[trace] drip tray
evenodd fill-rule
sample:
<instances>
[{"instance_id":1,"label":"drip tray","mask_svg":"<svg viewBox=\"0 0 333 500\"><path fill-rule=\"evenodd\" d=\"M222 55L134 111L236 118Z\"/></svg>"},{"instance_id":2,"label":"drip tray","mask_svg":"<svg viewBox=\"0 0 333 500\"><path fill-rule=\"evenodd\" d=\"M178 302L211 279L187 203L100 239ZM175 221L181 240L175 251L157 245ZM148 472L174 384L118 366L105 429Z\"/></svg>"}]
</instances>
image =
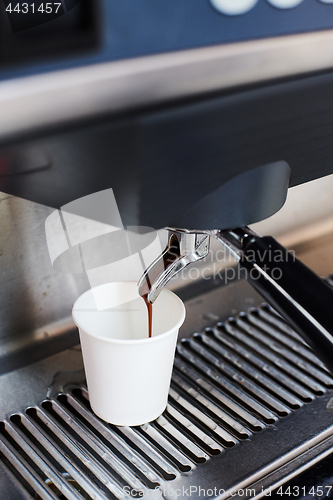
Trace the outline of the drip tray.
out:
<instances>
[{"instance_id":1,"label":"drip tray","mask_svg":"<svg viewBox=\"0 0 333 500\"><path fill-rule=\"evenodd\" d=\"M330 410L333 393L333 378L307 345L270 307L264 304L185 339L178 344L167 410L154 422L138 427L118 427L106 424L92 413L81 371L57 373L49 390L40 382L39 389L28 404L7 414L0 424L0 463L4 471L2 482L10 480L18 494L5 493L3 499L21 498L40 499L97 500L137 498L196 499L260 498L333 451L333 414ZM23 398L24 384L30 368L24 368L17 374L10 374ZM59 365L59 357L52 361L43 360L44 369ZM67 352L67 365L71 364L71 356L82 356L78 351ZM44 386L44 396L39 397Z\"/></svg>"}]
</instances>

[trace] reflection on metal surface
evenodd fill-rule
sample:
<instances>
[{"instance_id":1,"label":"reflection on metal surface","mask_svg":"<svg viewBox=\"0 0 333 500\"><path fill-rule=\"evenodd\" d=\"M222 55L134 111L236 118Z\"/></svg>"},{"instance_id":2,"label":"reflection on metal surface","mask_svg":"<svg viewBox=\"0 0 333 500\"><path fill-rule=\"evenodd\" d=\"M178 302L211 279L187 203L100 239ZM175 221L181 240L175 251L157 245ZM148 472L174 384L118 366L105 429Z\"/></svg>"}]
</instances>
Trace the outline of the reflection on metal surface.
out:
<instances>
[{"instance_id":1,"label":"reflection on metal surface","mask_svg":"<svg viewBox=\"0 0 333 500\"><path fill-rule=\"evenodd\" d=\"M0 138L4 139L19 134L40 130L45 127L62 125L80 119L85 119L108 113L117 113L211 92L215 92L246 85L333 68L333 56L331 48L333 37L333 31L325 31L257 40L177 52L85 67L1 82L0 87L0 106L2 118L0 129Z\"/></svg>"},{"instance_id":2,"label":"reflection on metal surface","mask_svg":"<svg viewBox=\"0 0 333 500\"><path fill-rule=\"evenodd\" d=\"M2 291L1 295L0 328L0 374L16 369L70 347L78 342L76 329L71 318L71 307L77 297L90 286L85 275L69 275L61 274L52 269L46 242L44 222L53 209L0 193L1 242L0 247Z\"/></svg>"},{"instance_id":3,"label":"reflection on metal surface","mask_svg":"<svg viewBox=\"0 0 333 500\"><path fill-rule=\"evenodd\" d=\"M255 498L259 498L274 485L282 484L296 473L332 451L333 433L331 414L326 408L332 397L333 378L304 342L270 307L263 304L182 341L178 346L168 405L163 415L153 422L137 427L118 427L105 423L91 412L88 391L83 387L72 386L46 400L10 415L0 423L0 463L30 495L36 494L44 500L66 498L70 500L128 498L136 491L148 498L171 498L171 493L186 487L218 488L221 499L228 498L240 488L250 487L255 489ZM322 419L312 418L320 411ZM215 473L217 466L220 472L218 480ZM187 495L179 494L178 499Z\"/></svg>"}]
</instances>

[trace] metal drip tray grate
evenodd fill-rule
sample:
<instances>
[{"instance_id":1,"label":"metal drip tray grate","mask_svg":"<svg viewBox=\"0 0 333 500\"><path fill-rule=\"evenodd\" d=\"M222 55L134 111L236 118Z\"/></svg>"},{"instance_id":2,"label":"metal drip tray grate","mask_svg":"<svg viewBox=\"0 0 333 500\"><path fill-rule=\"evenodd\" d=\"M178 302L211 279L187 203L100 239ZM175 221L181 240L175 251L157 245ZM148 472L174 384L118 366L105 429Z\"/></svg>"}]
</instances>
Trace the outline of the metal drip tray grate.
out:
<instances>
[{"instance_id":1,"label":"metal drip tray grate","mask_svg":"<svg viewBox=\"0 0 333 500\"><path fill-rule=\"evenodd\" d=\"M228 498L247 488L253 492L247 496L259 498L270 488L283 482L304 468L330 453L333 448L333 416L326 407L333 394L333 377L298 335L268 305L263 305L182 341L178 344L168 406L164 414L152 423L133 428L108 425L91 413L88 393L84 387L75 387L11 417L0 423L0 462L28 498L81 500L89 499L162 498Z\"/></svg>"}]
</instances>

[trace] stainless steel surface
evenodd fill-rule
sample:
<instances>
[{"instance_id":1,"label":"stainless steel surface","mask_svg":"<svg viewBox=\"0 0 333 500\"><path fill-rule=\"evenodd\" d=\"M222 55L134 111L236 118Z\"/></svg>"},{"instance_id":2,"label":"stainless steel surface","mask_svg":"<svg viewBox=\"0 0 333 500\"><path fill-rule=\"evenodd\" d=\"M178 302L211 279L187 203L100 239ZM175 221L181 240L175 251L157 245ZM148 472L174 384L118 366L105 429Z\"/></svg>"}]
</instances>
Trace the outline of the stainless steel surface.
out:
<instances>
[{"instance_id":1,"label":"stainless steel surface","mask_svg":"<svg viewBox=\"0 0 333 500\"><path fill-rule=\"evenodd\" d=\"M108 113L115 113L173 100L265 81L329 69L333 67L333 57L331 47L333 43L333 31L325 31L272 38L190 50L96 65L75 69L62 71L14 80L4 81L0 84L0 110L1 116L0 139L4 140L16 135L41 130L45 127L61 125L80 119L85 119Z\"/></svg>"},{"instance_id":2,"label":"stainless steel surface","mask_svg":"<svg viewBox=\"0 0 333 500\"><path fill-rule=\"evenodd\" d=\"M85 274L62 274L52 268L45 236L45 220L53 209L0 193L0 218L1 236L0 251L1 275L0 347L0 373L28 364L77 343L77 336L71 317L71 307L78 296L90 286Z\"/></svg>"},{"instance_id":3,"label":"stainless steel surface","mask_svg":"<svg viewBox=\"0 0 333 500\"><path fill-rule=\"evenodd\" d=\"M70 500L86 498L86 494L92 499L130 498L134 491L140 491L144 498L198 498L201 487L200 498L241 498L243 489L252 489L251 497L260 498L274 486L279 485L333 451L333 415L327 407L333 395L333 378L304 342L269 306L263 305L242 313L180 342L178 346L168 405L163 415L155 421L137 428L117 427L104 423L90 411L88 394L82 381L82 363L80 350L74 349L0 377L0 397L2 401L0 435L0 461L5 473L0 479L13 482L13 488L31 495L36 491L41 499L55 499L62 495ZM213 292L219 296L227 287L221 287ZM5 500L13 498L5 493ZM14 386L18 391L12 396Z\"/></svg>"},{"instance_id":4,"label":"stainless steel surface","mask_svg":"<svg viewBox=\"0 0 333 500\"><path fill-rule=\"evenodd\" d=\"M79 383L85 380L84 373L82 372L83 364L81 350L77 346L60 353L24 367L7 373L0 376L0 420L2 420L9 414L19 411L23 411L27 406L36 404L49 394L53 395L64 389L68 383Z\"/></svg>"}]
</instances>

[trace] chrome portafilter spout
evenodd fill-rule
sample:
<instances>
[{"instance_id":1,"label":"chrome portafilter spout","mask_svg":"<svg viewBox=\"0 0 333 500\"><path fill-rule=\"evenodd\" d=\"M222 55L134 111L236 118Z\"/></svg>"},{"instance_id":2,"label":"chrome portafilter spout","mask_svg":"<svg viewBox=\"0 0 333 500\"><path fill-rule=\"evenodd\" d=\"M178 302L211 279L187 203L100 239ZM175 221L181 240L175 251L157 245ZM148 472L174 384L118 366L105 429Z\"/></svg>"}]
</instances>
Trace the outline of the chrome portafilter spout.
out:
<instances>
[{"instance_id":1,"label":"chrome portafilter spout","mask_svg":"<svg viewBox=\"0 0 333 500\"><path fill-rule=\"evenodd\" d=\"M237 261L241 260L243 236L248 233L255 234L249 229L237 229L228 231L210 230L205 231L181 229L172 228L168 228L168 242L166 247L162 254L148 267L138 282L138 288L140 296L147 296L148 301L152 303L154 302L163 288L173 277L190 264L202 259L207 256L209 249L210 235L217 239L233 254Z\"/></svg>"},{"instance_id":2,"label":"chrome portafilter spout","mask_svg":"<svg viewBox=\"0 0 333 500\"><path fill-rule=\"evenodd\" d=\"M140 296L147 296L148 301L152 303L154 302L165 285L178 273L191 263L202 259L208 254L209 248L209 235L202 233L187 232L186 230L173 229L169 228L168 241L167 245L164 251L146 270L138 282L138 288Z\"/></svg>"},{"instance_id":3,"label":"chrome portafilter spout","mask_svg":"<svg viewBox=\"0 0 333 500\"><path fill-rule=\"evenodd\" d=\"M263 297L293 328L312 348L327 367L333 372L333 289L312 271L297 259L293 253L289 252L273 238L269 236L261 237L250 229L246 227L226 230L189 231L177 229L169 229L169 238L167 247L161 256L149 267L141 278L138 285L140 295L147 295L149 301L153 303L164 286L178 273L188 265L203 258L208 254L210 236L216 238L223 246L229 250L239 264L246 279Z\"/></svg>"}]
</instances>

